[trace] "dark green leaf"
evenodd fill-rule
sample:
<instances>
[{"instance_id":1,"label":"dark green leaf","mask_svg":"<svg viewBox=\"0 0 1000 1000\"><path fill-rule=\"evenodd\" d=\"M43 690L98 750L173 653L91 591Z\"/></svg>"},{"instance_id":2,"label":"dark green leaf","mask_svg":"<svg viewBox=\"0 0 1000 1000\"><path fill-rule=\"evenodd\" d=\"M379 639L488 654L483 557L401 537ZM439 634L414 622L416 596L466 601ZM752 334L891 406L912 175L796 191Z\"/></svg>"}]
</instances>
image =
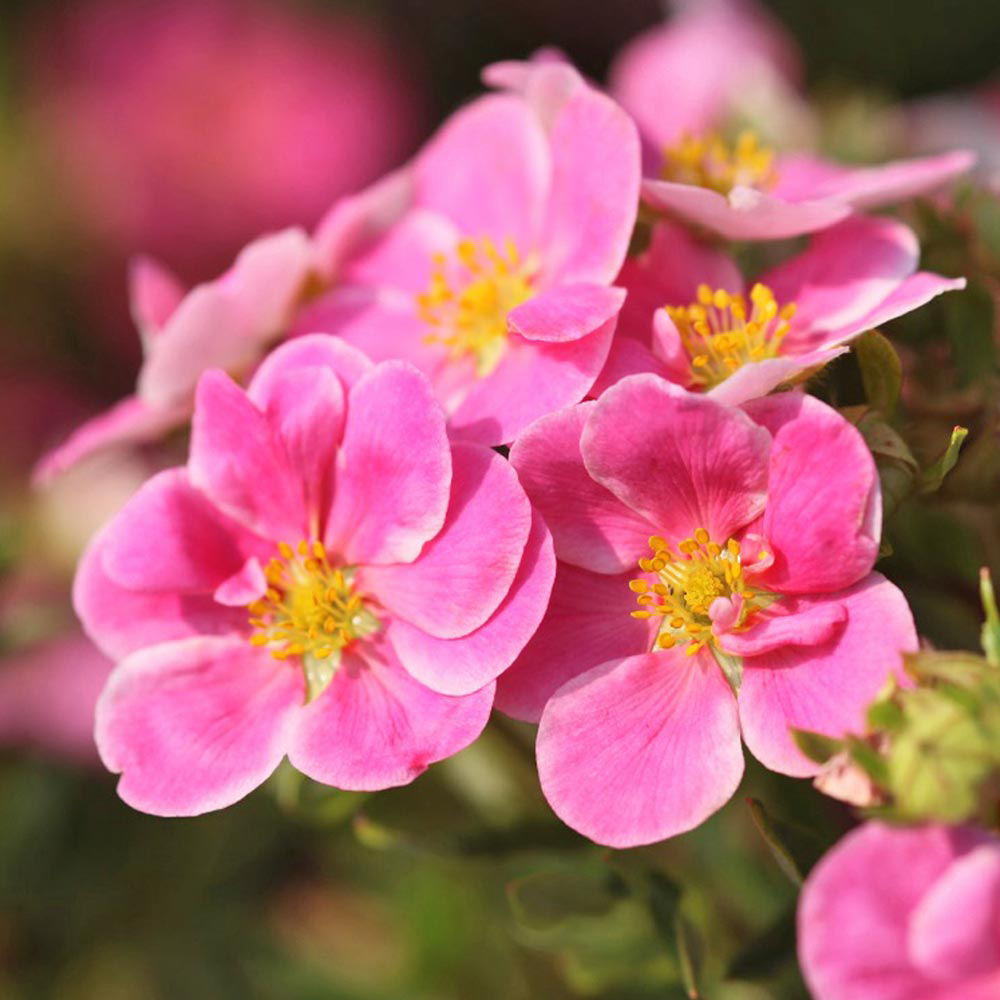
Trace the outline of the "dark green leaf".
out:
<instances>
[{"instance_id":1,"label":"dark green leaf","mask_svg":"<svg viewBox=\"0 0 1000 1000\"><path fill-rule=\"evenodd\" d=\"M773 817L759 800L750 797L748 805L754 823L781 869L795 885L800 886L811 867L822 853L823 848L815 834L804 828Z\"/></svg>"},{"instance_id":2,"label":"dark green leaf","mask_svg":"<svg viewBox=\"0 0 1000 1000\"><path fill-rule=\"evenodd\" d=\"M899 358L891 342L877 330L870 330L854 341L853 348L856 355L866 396L870 405L887 417L893 416L899 395L902 379L902 370Z\"/></svg>"},{"instance_id":3,"label":"dark green leaf","mask_svg":"<svg viewBox=\"0 0 1000 1000\"><path fill-rule=\"evenodd\" d=\"M607 914L625 894L624 884L610 870L589 871L541 872L512 881L507 887L507 896L516 919L525 926L538 930L545 930L573 917L598 917Z\"/></svg>"},{"instance_id":4,"label":"dark green leaf","mask_svg":"<svg viewBox=\"0 0 1000 1000\"><path fill-rule=\"evenodd\" d=\"M978 283L971 283L962 291L950 294L942 300L946 319L945 330L951 345L952 355L961 385L967 385L992 378L996 369L996 350L994 336L994 318L995 309L992 295L986 287Z\"/></svg>"},{"instance_id":5,"label":"dark green leaf","mask_svg":"<svg viewBox=\"0 0 1000 1000\"><path fill-rule=\"evenodd\" d=\"M791 728L792 737L799 749L808 759L818 764L824 764L843 749L842 741L815 732Z\"/></svg>"}]
</instances>

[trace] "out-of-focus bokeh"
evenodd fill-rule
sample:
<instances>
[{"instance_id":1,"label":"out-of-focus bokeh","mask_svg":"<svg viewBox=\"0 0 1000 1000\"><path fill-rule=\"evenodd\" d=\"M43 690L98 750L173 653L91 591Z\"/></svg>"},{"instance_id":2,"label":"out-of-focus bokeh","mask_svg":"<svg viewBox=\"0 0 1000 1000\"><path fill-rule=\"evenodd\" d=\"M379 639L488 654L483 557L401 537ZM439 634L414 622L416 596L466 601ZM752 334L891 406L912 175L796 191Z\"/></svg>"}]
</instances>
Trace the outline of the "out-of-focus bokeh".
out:
<instances>
[{"instance_id":1,"label":"out-of-focus bokeh","mask_svg":"<svg viewBox=\"0 0 1000 1000\"><path fill-rule=\"evenodd\" d=\"M89 738L94 700L110 666L76 629L68 600L72 568L87 538L165 458L164 451L97 457L39 492L28 485L32 463L77 423L131 390L140 346L128 309L128 268L137 255L153 256L188 285L218 275L244 243L265 230L314 225L337 196L359 188L403 162L447 112L477 91L483 64L553 45L601 82L620 47L664 16L654 0L517 0L479 5L463 0L11 0L0 24L0 744L0 998L314 998L425 1000L681 997L687 933L707 981L720 981L719 1000L793 1000L805 996L790 947L795 895L749 818L747 797L761 798L835 836L850 824L848 811L802 784L751 767L743 793L696 832L650 849L619 855L612 880L604 853L558 825L539 794L527 728L499 721L479 743L400 790L369 798L317 788L286 770L237 808L194 820L158 820L135 813L117 799ZM981 198L965 205L983 235L983 258L958 241L965 215L930 202L920 207L926 266L954 275L979 267L972 294L936 305L894 330L908 370L910 442L929 461L959 416L973 427L968 452L939 499L901 512L884 569L905 586L923 634L942 646L974 647L977 637L976 570L984 560L1000 568L995 390L993 324L1000 208ZM1000 7L977 0L899 4L890 0L771 0L769 5L801 50L813 108L808 141L857 161L963 145L978 149L983 186L1000 184ZM825 392L847 405L858 374L847 365L833 372ZM607 890L628 877L643 885L652 906ZM958 325L987 332L950 345L943 332ZM684 919L657 922L682 890ZM574 879L558 888L571 860ZM677 886L650 873L675 873Z\"/></svg>"}]
</instances>

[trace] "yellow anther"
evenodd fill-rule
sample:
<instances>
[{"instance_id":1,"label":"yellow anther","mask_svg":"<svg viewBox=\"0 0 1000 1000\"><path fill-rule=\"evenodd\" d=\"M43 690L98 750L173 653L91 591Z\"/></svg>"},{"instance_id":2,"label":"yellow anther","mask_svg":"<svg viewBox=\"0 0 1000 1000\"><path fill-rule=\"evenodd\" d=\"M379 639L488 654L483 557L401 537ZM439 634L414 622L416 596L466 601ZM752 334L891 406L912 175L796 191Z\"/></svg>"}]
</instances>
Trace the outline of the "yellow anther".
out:
<instances>
[{"instance_id":1,"label":"yellow anther","mask_svg":"<svg viewBox=\"0 0 1000 1000\"><path fill-rule=\"evenodd\" d=\"M648 582L642 579L634 579L629 582L629 586L632 591L639 594L645 593L648 589Z\"/></svg>"},{"instance_id":2,"label":"yellow anther","mask_svg":"<svg viewBox=\"0 0 1000 1000\"><path fill-rule=\"evenodd\" d=\"M662 177L668 181L705 187L727 195L736 185L768 189L778 180L774 164L774 152L761 144L758 138L752 131L746 130L732 144L716 133L701 136L685 135L664 150Z\"/></svg>"},{"instance_id":3,"label":"yellow anther","mask_svg":"<svg viewBox=\"0 0 1000 1000\"><path fill-rule=\"evenodd\" d=\"M695 539L699 544L704 545L709 542L709 533L703 528L698 528L695 533Z\"/></svg>"}]
</instances>

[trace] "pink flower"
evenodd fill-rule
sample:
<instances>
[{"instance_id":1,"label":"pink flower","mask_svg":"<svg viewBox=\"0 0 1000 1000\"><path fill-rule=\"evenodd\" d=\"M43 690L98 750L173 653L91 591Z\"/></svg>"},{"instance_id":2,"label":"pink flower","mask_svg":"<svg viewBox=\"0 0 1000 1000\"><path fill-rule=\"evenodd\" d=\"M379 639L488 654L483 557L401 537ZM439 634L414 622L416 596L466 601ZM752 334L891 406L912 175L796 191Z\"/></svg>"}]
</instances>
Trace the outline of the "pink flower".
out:
<instances>
[{"instance_id":1,"label":"pink flower","mask_svg":"<svg viewBox=\"0 0 1000 1000\"><path fill-rule=\"evenodd\" d=\"M993 1000L1000 995L1000 840L976 829L932 826L904 830L871 821L846 836L812 871L803 889L798 914L800 963L815 1000Z\"/></svg>"},{"instance_id":2,"label":"pink flower","mask_svg":"<svg viewBox=\"0 0 1000 1000\"><path fill-rule=\"evenodd\" d=\"M140 250L162 256L185 273L209 273L256 233L293 224L312 225L334 198L367 184L406 155L419 135L423 116L419 91L395 48L370 25L346 15L311 15L284 5L244 0L89 0L39 20L32 45L31 112L86 228L128 255Z\"/></svg>"},{"instance_id":3,"label":"pink flower","mask_svg":"<svg viewBox=\"0 0 1000 1000\"><path fill-rule=\"evenodd\" d=\"M608 363L595 388L599 390L627 374L652 370L693 391L704 391L725 402L735 404L759 396L846 351L844 345L859 334L921 306L942 292L964 288L964 281L917 270L920 252L916 236L905 226L888 218L855 216L815 236L806 250L762 275L748 289L734 260L721 250L697 240L685 228L665 221L656 225L647 251L627 261L618 280L628 291Z\"/></svg>"},{"instance_id":4,"label":"pink flower","mask_svg":"<svg viewBox=\"0 0 1000 1000\"><path fill-rule=\"evenodd\" d=\"M789 736L789 726L836 735L861 728L866 706L917 639L903 594L872 570L880 542L881 500L874 462L857 429L815 398L792 392L755 400L740 410L689 392L650 373L625 378L595 402L586 402L541 419L519 437L510 455L525 488L552 531L559 566L550 606L540 629L498 685L497 706L515 717L540 721L537 754L543 792L564 821L597 842L621 848L651 842L694 828L730 798L744 771L740 734L754 755L770 769L799 777L816 773Z\"/></svg>"},{"instance_id":5,"label":"pink flower","mask_svg":"<svg viewBox=\"0 0 1000 1000\"><path fill-rule=\"evenodd\" d=\"M530 64L502 64L487 71L487 78L511 89L473 101L447 121L405 172L336 207L317 233L318 253L338 286L299 316L294 331L336 333L376 360L404 358L426 372L449 416L452 436L492 445L508 442L534 418L583 398L603 365L624 293L611 285L625 257L637 210L640 163L637 133L627 115L562 62L543 59Z\"/></svg>"},{"instance_id":6,"label":"pink flower","mask_svg":"<svg viewBox=\"0 0 1000 1000\"><path fill-rule=\"evenodd\" d=\"M306 292L314 270L313 248L304 231L292 229L259 238L247 246L225 274L186 293L176 278L155 261L141 257L134 264L130 275L132 310L145 353L136 392L78 428L65 442L42 458L35 471L36 480L45 482L101 449L153 442L189 419L199 374L216 366L236 375L247 375L273 342L283 336L294 312Z\"/></svg>"},{"instance_id":7,"label":"pink flower","mask_svg":"<svg viewBox=\"0 0 1000 1000\"><path fill-rule=\"evenodd\" d=\"M510 664L540 622L555 572L550 540L507 462L486 448L448 443L443 414L422 374L402 362L373 364L333 337L314 336L282 346L261 365L245 393L221 372L208 372L199 382L189 462L152 478L94 540L77 573L74 602L87 631L110 656L119 661L97 708L97 745L104 763L121 774L119 794L134 807L162 815L188 815L231 804L260 784L286 755L305 775L342 788L370 790L407 783L432 763L468 745L484 726L492 704L495 677Z\"/></svg>"}]
</instances>

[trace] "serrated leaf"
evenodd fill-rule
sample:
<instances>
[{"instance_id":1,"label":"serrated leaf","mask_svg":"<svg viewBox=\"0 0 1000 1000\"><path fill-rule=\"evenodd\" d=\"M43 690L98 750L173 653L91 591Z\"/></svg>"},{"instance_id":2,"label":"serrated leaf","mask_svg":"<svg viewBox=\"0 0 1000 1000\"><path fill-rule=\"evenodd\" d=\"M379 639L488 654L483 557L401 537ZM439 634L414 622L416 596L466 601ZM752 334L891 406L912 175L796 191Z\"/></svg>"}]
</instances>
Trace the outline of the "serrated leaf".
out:
<instances>
[{"instance_id":1,"label":"serrated leaf","mask_svg":"<svg viewBox=\"0 0 1000 1000\"><path fill-rule=\"evenodd\" d=\"M963 443L968 434L968 429L960 426L954 426L948 446L938 460L925 470L921 476L920 487L921 492L926 493L934 492L939 489L948 473L953 469L958 460L960 451Z\"/></svg>"},{"instance_id":2,"label":"serrated leaf","mask_svg":"<svg viewBox=\"0 0 1000 1000\"><path fill-rule=\"evenodd\" d=\"M843 749L843 742L816 732L792 728L790 731L793 739L800 751L811 761L818 764L825 764Z\"/></svg>"},{"instance_id":3,"label":"serrated leaf","mask_svg":"<svg viewBox=\"0 0 1000 1000\"><path fill-rule=\"evenodd\" d=\"M856 355L867 400L871 406L888 418L892 416L896 407L902 382L902 369L899 357L890 341L877 330L870 330L854 341L852 347Z\"/></svg>"}]
</instances>

